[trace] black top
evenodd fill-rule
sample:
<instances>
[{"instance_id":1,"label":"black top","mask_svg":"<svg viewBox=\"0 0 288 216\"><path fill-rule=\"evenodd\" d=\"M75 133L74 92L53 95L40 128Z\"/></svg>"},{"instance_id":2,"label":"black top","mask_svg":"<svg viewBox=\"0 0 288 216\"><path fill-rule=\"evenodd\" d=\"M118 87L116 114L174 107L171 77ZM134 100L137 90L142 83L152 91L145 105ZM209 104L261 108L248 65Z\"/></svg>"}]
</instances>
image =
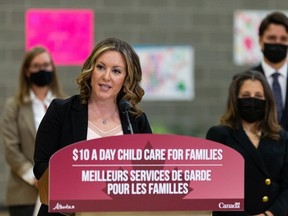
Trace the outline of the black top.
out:
<instances>
[{"instance_id":1,"label":"black top","mask_svg":"<svg viewBox=\"0 0 288 216\"><path fill-rule=\"evenodd\" d=\"M70 144L87 139L88 117L88 104L80 104L80 97L78 94L67 99L54 99L51 103L37 131L34 158L35 162L34 169L34 173L37 179L39 179L48 167L50 157L58 150ZM140 117L137 118L129 113L131 123L134 133L152 133L147 117L144 112ZM122 128L124 134L130 134L129 127L125 114L120 112L120 117Z\"/></svg>"},{"instance_id":2,"label":"black top","mask_svg":"<svg viewBox=\"0 0 288 216\"><path fill-rule=\"evenodd\" d=\"M288 133L283 130L280 133L280 140L276 141L269 138L261 138L258 148L255 148L242 128L238 129L234 129L224 126L214 126L209 129L206 136L207 139L221 143L230 147L236 150L243 156L245 163L245 187L244 204L245 212L225 213L226 212L215 214L216 215L254 215L262 213L269 209L275 216L283 216L288 215ZM227 175L233 175L233 173L227 173ZM270 200L263 198L266 196Z\"/></svg>"}]
</instances>

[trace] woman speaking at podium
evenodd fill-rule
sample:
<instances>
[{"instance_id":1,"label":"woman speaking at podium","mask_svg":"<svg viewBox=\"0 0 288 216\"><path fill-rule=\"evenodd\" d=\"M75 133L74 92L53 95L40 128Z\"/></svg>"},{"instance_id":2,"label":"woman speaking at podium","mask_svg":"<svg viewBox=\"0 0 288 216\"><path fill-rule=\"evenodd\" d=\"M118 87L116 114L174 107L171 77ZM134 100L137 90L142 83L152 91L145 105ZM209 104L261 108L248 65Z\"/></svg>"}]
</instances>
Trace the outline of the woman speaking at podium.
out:
<instances>
[{"instance_id":1,"label":"woman speaking at podium","mask_svg":"<svg viewBox=\"0 0 288 216\"><path fill-rule=\"evenodd\" d=\"M250 215L267 216L288 216L288 134L279 125L277 121L277 114L271 89L263 74L256 71L248 71L235 76L230 86L226 112L220 119L221 125L210 128L206 136L209 139L226 145L238 151L243 157L245 161L245 173L244 212L214 212L213 216L246 216ZM227 173L227 175L233 175L233 173Z\"/></svg>"},{"instance_id":2,"label":"woman speaking at podium","mask_svg":"<svg viewBox=\"0 0 288 216\"><path fill-rule=\"evenodd\" d=\"M81 93L64 100L58 99L53 100L46 113L39 127L36 138L36 142L34 158L35 162L34 173L39 180L48 167L50 157L58 150L68 145L79 141L92 139L109 136L136 133L152 133L148 120L145 114L138 106L144 94L144 90L140 85L142 74L139 57L130 45L123 41L115 38L109 38L98 43L83 65L81 73L76 79L78 85ZM38 214L39 216L48 215L63 215L60 213L48 213L48 206L42 204Z\"/></svg>"}]
</instances>

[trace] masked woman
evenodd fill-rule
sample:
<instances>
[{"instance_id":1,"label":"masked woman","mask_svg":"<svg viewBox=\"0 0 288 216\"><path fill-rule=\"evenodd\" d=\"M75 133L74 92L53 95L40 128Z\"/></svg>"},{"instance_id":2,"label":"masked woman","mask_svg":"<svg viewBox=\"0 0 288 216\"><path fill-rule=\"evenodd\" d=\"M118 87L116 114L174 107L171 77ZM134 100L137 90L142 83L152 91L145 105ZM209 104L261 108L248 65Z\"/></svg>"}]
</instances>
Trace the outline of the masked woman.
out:
<instances>
[{"instance_id":1,"label":"masked woman","mask_svg":"<svg viewBox=\"0 0 288 216\"><path fill-rule=\"evenodd\" d=\"M210 128L206 136L206 138L226 145L238 151L243 157L245 161L245 182L244 205L245 211L241 212L215 212L214 215L231 216L235 215L242 216L250 215L269 216L284 216L288 214L288 137L287 132L280 128L277 119L277 114L272 92L263 74L256 71L248 71L235 76L230 86L226 110L220 119L220 125ZM227 173L227 175L233 175L233 173Z\"/></svg>"},{"instance_id":2,"label":"masked woman","mask_svg":"<svg viewBox=\"0 0 288 216\"><path fill-rule=\"evenodd\" d=\"M33 173L33 156L35 143L36 131L51 101L56 97L64 97L58 83L58 79L55 66L51 56L45 48L41 47L34 47L25 54L22 65L20 70L18 91L15 96L8 98L4 106L2 122L2 135L4 141L5 157L10 169L9 177L6 196L6 202L9 208L9 212L11 216L33 215L34 208L38 192L36 186L36 179Z\"/></svg>"}]
</instances>

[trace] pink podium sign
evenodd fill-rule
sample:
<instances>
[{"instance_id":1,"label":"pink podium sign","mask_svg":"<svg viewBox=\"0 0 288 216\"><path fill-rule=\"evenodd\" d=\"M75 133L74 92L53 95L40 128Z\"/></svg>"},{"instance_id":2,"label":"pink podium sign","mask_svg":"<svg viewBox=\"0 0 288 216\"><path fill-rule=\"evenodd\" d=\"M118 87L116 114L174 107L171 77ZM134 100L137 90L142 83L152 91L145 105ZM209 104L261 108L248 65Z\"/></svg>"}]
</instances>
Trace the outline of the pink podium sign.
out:
<instances>
[{"instance_id":1,"label":"pink podium sign","mask_svg":"<svg viewBox=\"0 0 288 216\"><path fill-rule=\"evenodd\" d=\"M239 211L244 209L244 160L240 154L234 150L221 144L196 137L173 135L139 134L108 137L79 142L66 147L55 153L51 158L49 166L49 208L50 212L125 211L181 211L202 210Z\"/></svg>"}]
</instances>

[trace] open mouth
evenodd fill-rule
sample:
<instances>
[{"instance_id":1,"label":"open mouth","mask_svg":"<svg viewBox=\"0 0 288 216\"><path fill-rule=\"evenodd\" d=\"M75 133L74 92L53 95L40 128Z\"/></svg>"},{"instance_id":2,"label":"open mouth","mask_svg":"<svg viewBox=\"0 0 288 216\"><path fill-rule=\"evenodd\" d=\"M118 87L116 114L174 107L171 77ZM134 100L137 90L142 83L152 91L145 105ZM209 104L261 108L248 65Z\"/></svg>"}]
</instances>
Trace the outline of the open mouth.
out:
<instances>
[{"instance_id":1,"label":"open mouth","mask_svg":"<svg viewBox=\"0 0 288 216\"><path fill-rule=\"evenodd\" d=\"M111 89L111 86L110 86L106 84L99 84L101 90L107 91L107 90Z\"/></svg>"}]
</instances>

